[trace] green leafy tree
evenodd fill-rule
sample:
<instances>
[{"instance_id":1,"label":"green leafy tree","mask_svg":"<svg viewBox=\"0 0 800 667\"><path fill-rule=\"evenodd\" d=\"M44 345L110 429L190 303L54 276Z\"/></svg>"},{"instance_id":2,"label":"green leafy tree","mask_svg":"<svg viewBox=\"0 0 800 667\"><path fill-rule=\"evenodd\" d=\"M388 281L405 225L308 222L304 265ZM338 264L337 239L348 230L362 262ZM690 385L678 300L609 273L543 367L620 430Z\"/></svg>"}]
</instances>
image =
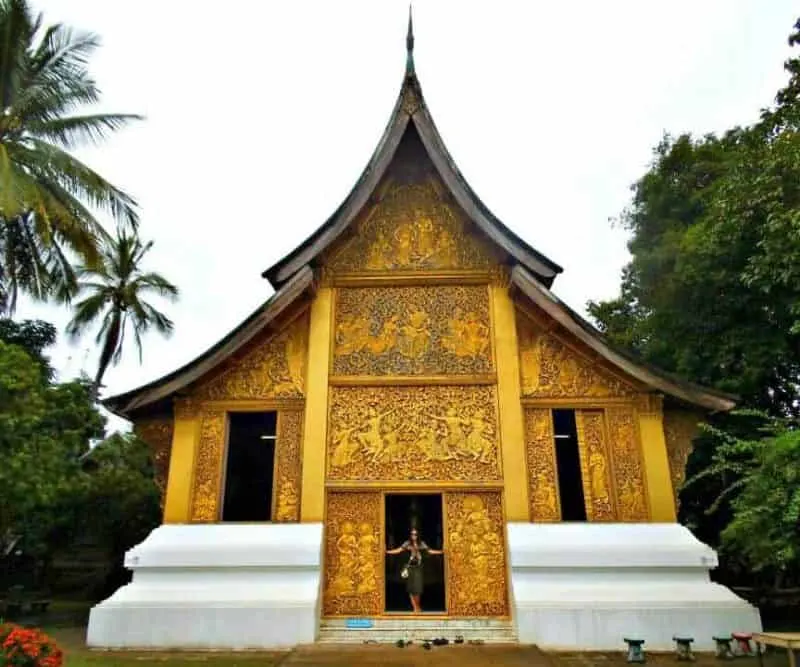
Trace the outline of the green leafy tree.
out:
<instances>
[{"instance_id":1,"label":"green leafy tree","mask_svg":"<svg viewBox=\"0 0 800 667\"><path fill-rule=\"evenodd\" d=\"M650 170L633 186L633 201L620 219L631 234L629 246L633 258L623 272L620 297L610 301L588 304L592 317L613 342L631 347L647 360L697 382L739 394L744 413L713 416L705 433L697 439L686 473L695 480L682 491L681 518L704 540L721 547L727 568L761 572L784 572L798 565L797 552L788 546L797 538L789 489L796 480L777 468L791 463L797 469L794 426L778 433L769 419L782 423L800 415L800 113L800 57L794 56L784 64L790 79L757 123L719 135L666 137L656 149ZM793 46L800 46L800 19L788 41ZM755 530L759 520L770 520L770 526ZM765 418L774 430L764 433ZM757 418L749 409L767 414Z\"/></svg>"},{"instance_id":2,"label":"green leafy tree","mask_svg":"<svg viewBox=\"0 0 800 667\"><path fill-rule=\"evenodd\" d=\"M110 364L118 362L122 357L126 330L130 327L141 361L142 355L142 335L152 328L164 335L170 335L173 329L173 322L144 298L150 295L176 300L178 296L178 289L160 274L143 270L143 263L145 256L152 246L152 242L143 244L137 235L119 231L116 238L108 241L102 248L101 263L95 267L84 267L79 270L79 290L85 297L75 304L74 316L67 328L67 333L75 339L100 321L100 325L96 340L102 347L94 383L96 389L100 387L103 378Z\"/></svg>"},{"instance_id":3,"label":"green leafy tree","mask_svg":"<svg viewBox=\"0 0 800 667\"><path fill-rule=\"evenodd\" d=\"M768 578L777 586L786 581L787 576L800 582L800 433L794 420L774 419L758 413L746 412L740 415L750 419L757 428L751 431L763 437L743 438L728 430L706 427L707 436L717 441L710 462L688 480L685 486L687 490L700 483L707 489L709 480L717 490L703 511L711 517L728 507L731 515L721 530L721 546L724 554L733 556L746 570Z\"/></svg>"},{"instance_id":4,"label":"green leafy tree","mask_svg":"<svg viewBox=\"0 0 800 667\"><path fill-rule=\"evenodd\" d=\"M20 347L0 341L0 455L4 464L0 467L0 537L10 535L23 536L28 551L44 557L59 540L65 539L74 520L72 512L75 496L82 494L81 457L88 449L90 440L102 437L105 421L93 405L90 385L85 380L53 385L46 381L41 366Z\"/></svg>"},{"instance_id":5,"label":"green leafy tree","mask_svg":"<svg viewBox=\"0 0 800 667\"><path fill-rule=\"evenodd\" d=\"M98 242L106 235L92 210L109 212L117 221L135 227L138 221L134 200L68 152L84 142L98 142L139 116L122 114L84 113L83 109L100 101L98 87L87 71L87 63L100 42L95 35L74 32L60 24L44 27L41 15L35 15L26 0L0 0L0 187L0 310L13 312L20 290L35 298L67 298L74 288L74 277L67 254L72 251L89 264L98 258Z\"/></svg>"},{"instance_id":6,"label":"green leafy tree","mask_svg":"<svg viewBox=\"0 0 800 667\"><path fill-rule=\"evenodd\" d=\"M0 340L10 344L17 345L24 349L40 366L46 380L52 380L56 373L44 352L45 349L55 344L57 334L56 329L51 323L39 320L25 320L20 322L7 318L0 318Z\"/></svg>"}]
</instances>

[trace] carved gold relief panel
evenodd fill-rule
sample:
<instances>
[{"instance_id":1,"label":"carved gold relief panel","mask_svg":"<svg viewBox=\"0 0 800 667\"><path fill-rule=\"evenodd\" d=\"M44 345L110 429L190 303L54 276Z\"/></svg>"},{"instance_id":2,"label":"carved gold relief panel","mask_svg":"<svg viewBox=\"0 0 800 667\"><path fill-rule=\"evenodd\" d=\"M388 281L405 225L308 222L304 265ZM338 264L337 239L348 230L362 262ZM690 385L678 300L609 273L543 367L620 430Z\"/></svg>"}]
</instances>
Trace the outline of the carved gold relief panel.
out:
<instances>
[{"instance_id":1,"label":"carved gold relief panel","mask_svg":"<svg viewBox=\"0 0 800 667\"><path fill-rule=\"evenodd\" d=\"M338 274L368 273L385 273L391 271L424 271L476 269L487 270L497 262L490 245L467 229L467 222L457 207L446 201L443 189L437 179L432 178L422 184L391 184L385 187L379 202L357 223L353 238L335 250L326 264L328 269Z\"/></svg>"},{"instance_id":2,"label":"carved gold relief panel","mask_svg":"<svg viewBox=\"0 0 800 667\"><path fill-rule=\"evenodd\" d=\"M332 387L330 393L329 436L327 474L329 480L374 481L493 481L501 479L498 440L497 403L494 386L472 386L356 387Z\"/></svg>"},{"instance_id":3,"label":"carved gold relief panel","mask_svg":"<svg viewBox=\"0 0 800 667\"><path fill-rule=\"evenodd\" d=\"M649 516L643 458L637 426L636 412L631 406L607 409L608 440L610 444L617 501L617 519L625 522L648 521Z\"/></svg>"},{"instance_id":4,"label":"carved gold relief panel","mask_svg":"<svg viewBox=\"0 0 800 667\"><path fill-rule=\"evenodd\" d=\"M684 482L687 461L693 447L693 440L699 432L699 423L703 420L698 413L682 410L665 410L663 414L665 436L670 470L675 498L676 508L678 508L678 498L679 492Z\"/></svg>"},{"instance_id":5,"label":"carved gold relief panel","mask_svg":"<svg viewBox=\"0 0 800 667\"><path fill-rule=\"evenodd\" d=\"M552 413L550 409L528 408L525 412L526 451L529 486L529 508L530 520L534 522L556 522L561 520L554 434L553 427Z\"/></svg>"},{"instance_id":6,"label":"carved gold relief panel","mask_svg":"<svg viewBox=\"0 0 800 667\"><path fill-rule=\"evenodd\" d=\"M524 316L518 315L521 387L523 397L538 398L601 398L630 396L634 393L632 387L614 376L604 368L591 362L573 350L556 336L540 328Z\"/></svg>"},{"instance_id":7,"label":"carved gold relief panel","mask_svg":"<svg viewBox=\"0 0 800 667\"><path fill-rule=\"evenodd\" d=\"M384 551L381 539L382 498L380 492L328 492L326 509L323 611L324 616L373 616L382 612Z\"/></svg>"},{"instance_id":8,"label":"carved gold relief panel","mask_svg":"<svg viewBox=\"0 0 800 667\"><path fill-rule=\"evenodd\" d=\"M581 469L587 518L591 521L616 521L615 502L613 492L613 480L608 450L605 421L603 410L578 410L576 414Z\"/></svg>"},{"instance_id":9,"label":"carved gold relief panel","mask_svg":"<svg viewBox=\"0 0 800 667\"><path fill-rule=\"evenodd\" d=\"M283 332L250 344L244 352L226 363L225 368L211 379L200 385L194 393L195 399L208 400L254 400L278 398L301 398L304 394L305 371L308 329L309 324L307 314L297 317Z\"/></svg>"},{"instance_id":10,"label":"carved gold relief panel","mask_svg":"<svg viewBox=\"0 0 800 667\"><path fill-rule=\"evenodd\" d=\"M337 290L332 371L333 376L412 376L473 375L486 374L493 371L489 294L486 286L437 286L431 287L365 288L345 288Z\"/></svg>"},{"instance_id":11,"label":"carved gold relief panel","mask_svg":"<svg viewBox=\"0 0 800 667\"><path fill-rule=\"evenodd\" d=\"M173 434L174 421L171 415L159 418L147 419L136 422L134 426L134 433L149 446L154 466L154 479L161 495L161 505L163 509L168 474Z\"/></svg>"},{"instance_id":12,"label":"carved gold relief panel","mask_svg":"<svg viewBox=\"0 0 800 667\"><path fill-rule=\"evenodd\" d=\"M447 580L448 614L455 616L504 616L508 614L504 519L500 492L447 492L445 496L445 522L447 534Z\"/></svg>"},{"instance_id":13,"label":"carved gold relief panel","mask_svg":"<svg viewBox=\"0 0 800 667\"><path fill-rule=\"evenodd\" d=\"M213 522L218 521L223 455L227 437L227 420L225 411L203 409L200 414L200 435L195 465L191 509L191 520L195 522Z\"/></svg>"},{"instance_id":14,"label":"carved gold relief panel","mask_svg":"<svg viewBox=\"0 0 800 667\"><path fill-rule=\"evenodd\" d=\"M299 522L300 512L299 500L301 493L302 463L301 452L303 415L303 410L287 410L278 412L274 483L275 487L273 509L273 520L277 522Z\"/></svg>"}]
</instances>

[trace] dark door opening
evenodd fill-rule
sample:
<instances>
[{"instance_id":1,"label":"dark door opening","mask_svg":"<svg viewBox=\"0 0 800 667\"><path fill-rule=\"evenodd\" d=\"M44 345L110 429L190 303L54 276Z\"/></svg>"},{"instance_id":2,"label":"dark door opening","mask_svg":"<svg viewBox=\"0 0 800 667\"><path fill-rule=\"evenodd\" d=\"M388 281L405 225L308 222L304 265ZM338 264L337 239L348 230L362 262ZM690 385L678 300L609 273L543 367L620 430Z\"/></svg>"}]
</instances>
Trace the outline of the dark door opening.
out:
<instances>
[{"instance_id":1,"label":"dark door opening","mask_svg":"<svg viewBox=\"0 0 800 667\"><path fill-rule=\"evenodd\" d=\"M578 442L576 419L574 410L553 410L553 418L556 458L559 489L559 496L563 521L587 521Z\"/></svg>"},{"instance_id":2,"label":"dark door opening","mask_svg":"<svg viewBox=\"0 0 800 667\"><path fill-rule=\"evenodd\" d=\"M222 522L260 522L271 521L274 459L277 416L275 412L229 413L229 426L222 515Z\"/></svg>"},{"instance_id":3,"label":"dark door opening","mask_svg":"<svg viewBox=\"0 0 800 667\"><path fill-rule=\"evenodd\" d=\"M431 549L440 550L443 546L442 494L386 494L385 499L385 535L386 549L392 549L400 546L407 540L412 526L417 528L419 536ZM421 599L422 612L435 613L442 613L446 612L444 556L423 556L423 568L424 588ZM386 612L409 612L413 609L406 589L406 580L401 577L400 572L408 561L408 553L385 557L385 579L386 583L385 602Z\"/></svg>"}]
</instances>

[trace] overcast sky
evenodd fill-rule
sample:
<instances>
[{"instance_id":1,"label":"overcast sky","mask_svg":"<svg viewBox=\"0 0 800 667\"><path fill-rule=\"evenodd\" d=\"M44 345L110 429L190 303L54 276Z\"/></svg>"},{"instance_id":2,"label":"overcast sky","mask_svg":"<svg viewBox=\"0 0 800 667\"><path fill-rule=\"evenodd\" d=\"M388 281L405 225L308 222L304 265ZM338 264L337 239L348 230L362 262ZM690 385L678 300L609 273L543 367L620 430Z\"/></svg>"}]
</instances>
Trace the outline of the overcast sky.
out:
<instances>
[{"instance_id":1,"label":"overcast sky","mask_svg":"<svg viewBox=\"0 0 800 667\"><path fill-rule=\"evenodd\" d=\"M91 65L103 94L103 111L144 113L146 121L115 136L101 148L78 151L80 157L138 199L142 210L141 236L155 241L150 264L182 289L180 304L166 307L177 328L172 339L147 336L143 365L132 346L119 366L108 370L106 395L136 387L186 363L223 337L272 293L259 274L311 234L346 197L374 149L395 102L404 71L407 4L406 0L289 2L152 0L32 0L50 22L60 21L99 34L104 44ZM415 64L429 108L456 163L481 199L502 221L566 270L554 283L554 292L581 313L587 300L614 297L627 256L625 232L609 224L630 199L629 185L642 175L663 132L702 134L753 121L786 79L781 65L789 53L786 39L800 10L794 0L683 0L551 2L415 0ZM63 380L95 367L97 352L92 337L74 346L62 340L51 356ZM69 314L62 309L21 305L17 316L45 318L63 328Z\"/></svg>"}]
</instances>

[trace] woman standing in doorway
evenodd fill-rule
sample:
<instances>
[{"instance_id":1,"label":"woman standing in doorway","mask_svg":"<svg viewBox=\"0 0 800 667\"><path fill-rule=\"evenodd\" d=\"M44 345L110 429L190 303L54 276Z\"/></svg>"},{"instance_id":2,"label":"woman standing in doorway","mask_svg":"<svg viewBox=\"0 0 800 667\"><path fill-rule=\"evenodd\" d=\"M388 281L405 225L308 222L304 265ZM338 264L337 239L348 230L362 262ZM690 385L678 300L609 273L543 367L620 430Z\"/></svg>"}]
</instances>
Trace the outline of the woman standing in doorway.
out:
<instances>
[{"instance_id":1,"label":"woman standing in doorway","mask_svg":"<svg viewBox=\"0 0 800 667\"><path fill-rule=\"evenodd\" d=\"M411 601L413 613L418 613L422 612L420 600L424 587L423 564L423 553L430 555L442 555L444 551L431 549L424 541L420 540L418 531L412 528L408 539L399 547L386 551L386 555L395 555L405 552L409 552L409 559L400 574L406 579L406 589Z\"/></svg>"}]
</instances>

